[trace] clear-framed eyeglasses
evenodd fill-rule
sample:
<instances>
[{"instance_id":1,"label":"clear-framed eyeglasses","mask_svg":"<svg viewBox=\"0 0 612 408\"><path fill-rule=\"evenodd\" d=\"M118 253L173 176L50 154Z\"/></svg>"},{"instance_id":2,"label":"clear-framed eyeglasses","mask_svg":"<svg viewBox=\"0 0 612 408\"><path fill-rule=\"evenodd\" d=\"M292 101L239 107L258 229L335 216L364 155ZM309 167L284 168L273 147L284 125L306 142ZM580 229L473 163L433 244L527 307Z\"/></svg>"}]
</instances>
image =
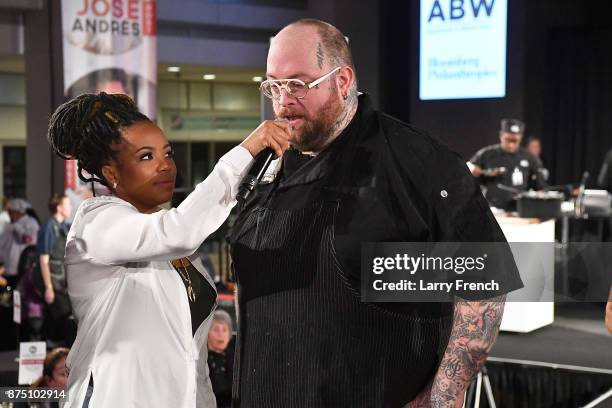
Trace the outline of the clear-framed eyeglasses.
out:
<instances>
[{"instance_id":1,"label":"clear-framed eyeglasses","mask_svg":"<svg viewBox=\"0 0 612 408\"><path fill-rule=\"evenodd\" d=\"M260 86L260 91L267 97L276 100L280 98L283 88L287 93L287 94L295 98L300 99L304 98L309 90L318 85L340 69L342 67L338 66L321 77L307 84L303 81L299 79L276 79L263 81Z\"/></svg>"}]
</instances>

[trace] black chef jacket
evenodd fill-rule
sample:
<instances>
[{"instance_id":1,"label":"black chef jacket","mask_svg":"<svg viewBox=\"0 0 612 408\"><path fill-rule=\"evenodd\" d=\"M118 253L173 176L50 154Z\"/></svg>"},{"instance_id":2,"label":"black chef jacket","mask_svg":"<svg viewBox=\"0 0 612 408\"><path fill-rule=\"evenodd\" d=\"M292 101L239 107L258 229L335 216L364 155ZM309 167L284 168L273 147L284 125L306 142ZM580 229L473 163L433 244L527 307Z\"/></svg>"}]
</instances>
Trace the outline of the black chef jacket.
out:
<instances>
[{"instance_id":1,"label":"black chef jacket","mask_svg":"<svg viewBox=\"0 0 612 408\"><path fill-rule=\"evenodd\" d=\"M532 155L521 147L517 152L512 153L503 150L499 143L480 149L469 161L483 169L487 169L503 167L507 170L504 173L494 177L482 176L478 178L484 189L485 196L492 206L509 211L514 211L516 208L516 203L514 197L515 193L500 189L497 184L502 184L506 186L514 188L521 191L526 191L530 189L542 189L546 184L544 175L545 171L540 159ZM515 179L513 173L518 171L521 175Z\"/></svg>"},{"instance_id":2,"label":"black chef jacket","mask_svg":"<svg viewBox=\"0 0 612 408\"><path fill-rule=\"evenodd\" d=\"M243 209L246 214L254 205L263 205L273 209L284 210L303 208L323 198L318 191L323 183L329 183L330 178L339 185L341 203L335 222L335 248L351 284L360 293L361 277L361 242L507 242L477 184L462 158L440 141L421 130L379 111L374 110L367 95L363 94L359 97L358 111L349 125L330 146L313 158L290 149L285 153L281 169L273 182L259 187ZM509 261L507 266L488 270L487 278L496 279L502 289L496 296L522 287L522 283L512 257ZM439 309L398 303L386 305L393 310L412 311L419 308L418 314L440 313ZM335 190L324 195L336 194Z\"/></svg>"}]
</instances>

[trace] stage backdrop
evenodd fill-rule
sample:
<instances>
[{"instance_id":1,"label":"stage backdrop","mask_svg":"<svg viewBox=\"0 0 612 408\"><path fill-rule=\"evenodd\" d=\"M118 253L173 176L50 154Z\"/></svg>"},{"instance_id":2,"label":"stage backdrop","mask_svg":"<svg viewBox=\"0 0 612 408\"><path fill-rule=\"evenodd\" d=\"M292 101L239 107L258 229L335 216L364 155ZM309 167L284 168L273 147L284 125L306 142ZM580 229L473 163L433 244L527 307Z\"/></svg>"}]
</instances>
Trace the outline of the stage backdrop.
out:
<instances>
[{"instance_id":1,"label":"stage backdrop","mask_svg":"<svg viewBox=\"0 0 612 408\"><path fill-rule=\"evenodd\" d=\"M157 110L156 98L157 69L156 41L156 0L62 0L63 63L64 67L64 92L66 99L88 92L127 93L134 98L140 110L154 120ZM79 201L78 197L85 198L90 192L77 177L75 161L66 161L65 191L75 201Z\"/></svg>"}]
</instances>

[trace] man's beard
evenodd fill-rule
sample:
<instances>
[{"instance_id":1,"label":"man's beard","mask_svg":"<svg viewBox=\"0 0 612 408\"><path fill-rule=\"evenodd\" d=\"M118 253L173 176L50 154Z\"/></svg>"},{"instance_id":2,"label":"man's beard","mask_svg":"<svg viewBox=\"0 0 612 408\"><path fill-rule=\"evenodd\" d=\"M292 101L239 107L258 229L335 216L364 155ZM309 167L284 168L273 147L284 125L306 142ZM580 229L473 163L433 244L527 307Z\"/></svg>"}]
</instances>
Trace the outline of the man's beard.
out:
<instances>
[{"instance_id":1,"label":"man's beard","mask_svg":"<svg viewBox=\"0 0 612 408\"><path fill-rule=\"evenodd\" d=\"M327 141L331 138L338 129L337 123L344 108L342 104L338 99L336 94L332 94L326 102L311 116L303 116L302 126L298 134L293 129L291 143L294 148L303 152L319 151L325 146ZM281 118L288 115L281 111Z\"/></svg>"}]
</instances>

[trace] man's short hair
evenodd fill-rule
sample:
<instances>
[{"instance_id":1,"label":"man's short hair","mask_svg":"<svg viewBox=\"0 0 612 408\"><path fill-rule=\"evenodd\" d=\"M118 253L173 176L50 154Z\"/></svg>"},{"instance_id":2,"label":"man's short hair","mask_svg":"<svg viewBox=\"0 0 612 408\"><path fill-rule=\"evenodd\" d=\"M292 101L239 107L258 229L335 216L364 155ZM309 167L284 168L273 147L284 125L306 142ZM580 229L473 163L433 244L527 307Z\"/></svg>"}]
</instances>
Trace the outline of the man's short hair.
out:
<instances>
[{"instance_id":1,"label":"man's short hair","mask_svg":"<svg viewBox=\"0 0 612 408\"><path fill-rule=\"evenodd\" d=\"M54 193L49 200L48 204L48 208L52 216L53 215L57 212L58 205L59 206L64 198L67 198L67 196Z\"/></svg>"},{"instance_id":2,"label":"man's short hair","mask_svg":"<svg viewBox=\"0 0 612 408\"><path fill-rule=\"evenodd\" d=\"M331 66L335 66L339 65L344 66L348 66L355 71L355 69L352 54L347 39L341 31L334 26L326 22L316 19L309 18L298 20L288 25L299 25L315 27L316 28L322 44L323 50L327 55L328 60Z\"/></svg>"}]
</instances>

